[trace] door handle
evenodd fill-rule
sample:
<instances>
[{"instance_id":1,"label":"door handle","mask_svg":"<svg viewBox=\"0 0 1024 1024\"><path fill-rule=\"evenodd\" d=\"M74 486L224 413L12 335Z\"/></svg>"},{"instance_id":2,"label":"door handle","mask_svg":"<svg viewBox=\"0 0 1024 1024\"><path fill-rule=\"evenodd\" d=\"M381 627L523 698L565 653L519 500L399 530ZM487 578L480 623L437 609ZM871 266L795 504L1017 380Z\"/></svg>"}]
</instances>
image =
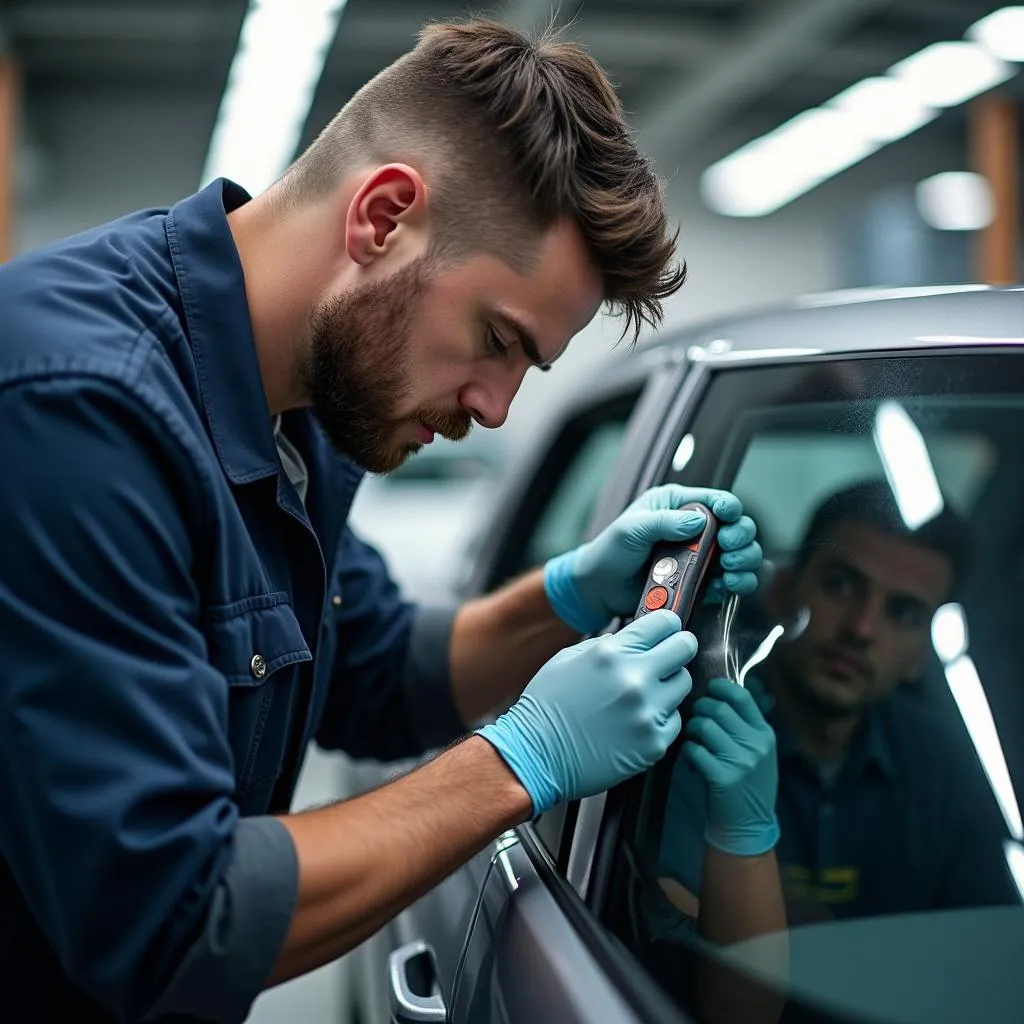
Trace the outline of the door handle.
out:
<instances>
[{"instance_id":1,"label":"door handle","mask_svg":"<svg viewBox=\"0 0 1024 1024\"><path fill-rule=\"evenodd\" d=\"M447 1010L437 982L434 958L431 948L421 940L415 940L393 951L388 958L389 991L393 1024L444 1024L447 1019Z\"/></svg>"}]
</instances>

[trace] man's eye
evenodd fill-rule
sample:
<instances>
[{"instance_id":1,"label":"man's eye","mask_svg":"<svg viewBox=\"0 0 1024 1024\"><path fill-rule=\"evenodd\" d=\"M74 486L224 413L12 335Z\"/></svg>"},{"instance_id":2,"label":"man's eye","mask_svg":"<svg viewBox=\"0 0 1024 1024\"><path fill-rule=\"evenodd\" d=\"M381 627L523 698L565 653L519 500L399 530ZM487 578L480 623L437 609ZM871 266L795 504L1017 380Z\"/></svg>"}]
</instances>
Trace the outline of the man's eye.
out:
<instances>
[{"instance_id":1,"label":"man's eye","mask_svg":"<svg viewBox=\"0 0 1024 1024\"><path fill-rule=\"evenodd\" d=\"M508 346L505 345L498 334L493 328L489 327L487 330L486 339L487 347L490 354L500 357L506 356L508 352Z\"/></svg>"},{"instance_id":2,"label":"man's eye","mask_svg":"<svg viewBox=\"0 0 1024 1024\"><path fill-rule=\"evenodd\" d=\"M848 574L838 571L833 571L824 573L822 580L823 589L828 593L838 596L846 596L852 593L854 589L854 582Z\"/></svg>"},{"instance_id":3,"label":"man's eye","mask_svg":"<svg viewBox=\"0 0 1024 1024\"><path fill-rule=\"evenodd\" d=\"M916 602L902 601L897 600L889 602L888 614L893 623L899 628L909 630L919 630L925 625L928 619L927 610Z\"/></svg>"}]
</instances>

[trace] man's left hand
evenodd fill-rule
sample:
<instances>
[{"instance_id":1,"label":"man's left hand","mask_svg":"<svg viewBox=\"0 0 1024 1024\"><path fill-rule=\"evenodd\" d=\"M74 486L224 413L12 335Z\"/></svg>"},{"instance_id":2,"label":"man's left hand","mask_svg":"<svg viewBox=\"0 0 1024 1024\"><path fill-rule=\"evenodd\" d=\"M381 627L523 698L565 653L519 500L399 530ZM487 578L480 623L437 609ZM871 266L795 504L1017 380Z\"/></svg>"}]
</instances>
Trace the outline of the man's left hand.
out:
<instances>
[{"instance_id":1,"label":"man's left hand","mask_svg":"<svg viewBox=\"0 0 1024 1024\"><path fill-rule=\"evenodd\" d=\"M562 620L581 633L596 633L614 617L634 612L644 584L644 574L655 543L697 538L706 524L704 515L693 511L679 511L682 505L696 501L710 508L721 525L717 537L723 574L711 586L738 594L751 594L757 587L756 571L763 560L753 521L742 513L742 504L736 496L726 491L685 487L673 484L647 490L595 539L546 563L544 574L545 590L553 609Z\"/></svg>"}]
</instances>

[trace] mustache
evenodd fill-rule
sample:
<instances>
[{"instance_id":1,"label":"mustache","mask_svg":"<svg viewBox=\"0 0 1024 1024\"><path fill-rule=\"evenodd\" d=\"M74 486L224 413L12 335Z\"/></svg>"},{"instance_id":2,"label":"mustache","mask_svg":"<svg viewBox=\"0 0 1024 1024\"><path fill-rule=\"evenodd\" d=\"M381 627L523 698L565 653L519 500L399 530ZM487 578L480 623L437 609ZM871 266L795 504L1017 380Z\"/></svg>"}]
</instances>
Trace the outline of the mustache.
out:
<instances>
[{"instance_id":1,"label":"mustache","mask_svg":"<svg viewBox=\"0 0 1024 1024\"><path fill-rule=\"evenodd\" d=\"M473 418L463 410L454 410L440 406L424 406L409 419L421 422L428 426L434 433L451 441L459 441L467 437L473 426Z\"/></svg>"},{"instance_id":2,"label":"mustache","mask_svg":"<svg viewBox=\"0 0 1024 1024\"><path fill-rule=\"evenodd\" d=\"M827 644L819 645L815 648L817 653L825 657L840 657L853 663L863 677L870 680L874 674L870 664L865 659L861 653L854 646L839 644Z\"/></svg>"}]
</instances>

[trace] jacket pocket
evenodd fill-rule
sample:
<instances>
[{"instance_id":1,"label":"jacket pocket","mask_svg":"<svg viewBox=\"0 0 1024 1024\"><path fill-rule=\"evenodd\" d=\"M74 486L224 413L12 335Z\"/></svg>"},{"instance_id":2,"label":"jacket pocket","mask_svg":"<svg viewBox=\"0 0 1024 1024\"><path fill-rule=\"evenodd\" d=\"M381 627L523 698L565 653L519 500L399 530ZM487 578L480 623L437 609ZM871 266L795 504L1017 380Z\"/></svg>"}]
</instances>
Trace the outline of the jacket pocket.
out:
<instances>
[{"instance_id":1,"label":"jacket pocket","mask_svg":"<svg viewBox=\"0 0 1024 1024\"><path fill-rule=\"evenodd\" d=\"M288 713L293 700L301 663L312 661L312 654L285 592L274 592L207 609L204 621L209 660L223 675L228 685L228 735L233 756L237 797L256 789L270 791L270 783L280 775L287 750L292 714Z\"/></svg>"}]
</instances>

